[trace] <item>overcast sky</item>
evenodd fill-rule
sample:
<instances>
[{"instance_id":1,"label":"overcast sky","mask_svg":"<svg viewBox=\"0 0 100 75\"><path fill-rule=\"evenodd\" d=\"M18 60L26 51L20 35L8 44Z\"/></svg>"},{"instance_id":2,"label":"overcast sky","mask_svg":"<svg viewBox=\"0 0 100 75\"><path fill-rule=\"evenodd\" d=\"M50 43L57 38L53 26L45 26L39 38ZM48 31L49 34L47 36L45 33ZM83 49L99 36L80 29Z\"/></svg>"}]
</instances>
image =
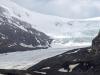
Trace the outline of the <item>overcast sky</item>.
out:
<instances>
[{"instance_id":1,"label":"overcast sky","mask_svg":"<svg viewBox=\"0 0 100 75\"><path fill-rule=\"evenodd\" d=\"M33 11L34 11L46 14L55 15L68 18L87 18L96 17L100 16L100 0L12 0L14 1L18 4L24 7Z\"/></svg>"}]
</instances>

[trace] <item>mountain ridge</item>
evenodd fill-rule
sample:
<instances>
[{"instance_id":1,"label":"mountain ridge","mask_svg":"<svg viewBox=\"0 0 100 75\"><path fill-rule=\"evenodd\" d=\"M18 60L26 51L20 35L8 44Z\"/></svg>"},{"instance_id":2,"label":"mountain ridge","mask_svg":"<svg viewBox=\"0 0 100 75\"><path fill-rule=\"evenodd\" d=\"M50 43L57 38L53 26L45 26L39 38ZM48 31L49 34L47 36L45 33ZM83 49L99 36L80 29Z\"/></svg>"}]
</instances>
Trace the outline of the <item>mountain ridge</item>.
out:
<instances>
[{"instance_id":1,"label":"mountain ridge","mask_svg":"<svg viewBox=\"0 0 100 75\"><path fill-rule=\"evenodd\" d=\"M19 51L33 50L36 49L46 48L50 47L50 43L52 42L52 39L44 33L34 28L33 29L31 24L21 20L17 18L10 13L13 11L9 11L8 7L6 7L4 6L8 4L9 6L10 2L9 4L9 0L2 0L0 3L1 4L0 7L0 53L12 52ZM4 5L2 5L3 3Z\"/></svg>"}]
</instances>

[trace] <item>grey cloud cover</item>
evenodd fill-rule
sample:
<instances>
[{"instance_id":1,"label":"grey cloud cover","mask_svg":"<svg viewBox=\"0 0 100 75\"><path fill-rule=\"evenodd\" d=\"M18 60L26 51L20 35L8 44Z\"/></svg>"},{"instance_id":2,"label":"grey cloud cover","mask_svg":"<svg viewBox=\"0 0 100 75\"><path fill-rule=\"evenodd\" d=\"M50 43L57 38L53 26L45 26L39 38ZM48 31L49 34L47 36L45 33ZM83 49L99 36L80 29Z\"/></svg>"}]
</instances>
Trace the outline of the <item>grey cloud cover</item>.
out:
<instances>
[{"instance_id":1,"label":"grey cloud cover","mask_svg":"<svg viewBox=\"0 0 100 75\"><path fill-rule=\"evenodd\" d=\"M26 8L30 9L30 10L46 14L55 15L68 18L85 18L96 17L100 16L100 0L12 0L19 4L25 7Z\"/></svg>"}]
</instances>

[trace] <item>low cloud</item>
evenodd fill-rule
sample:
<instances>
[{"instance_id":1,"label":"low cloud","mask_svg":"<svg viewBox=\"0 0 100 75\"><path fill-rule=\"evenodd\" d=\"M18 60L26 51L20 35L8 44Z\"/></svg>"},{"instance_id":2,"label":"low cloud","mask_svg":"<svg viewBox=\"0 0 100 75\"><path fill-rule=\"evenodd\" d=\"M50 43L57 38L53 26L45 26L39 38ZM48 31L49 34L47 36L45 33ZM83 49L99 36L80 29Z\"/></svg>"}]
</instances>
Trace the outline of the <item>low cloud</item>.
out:
<instances>
[{"instance_id":1,"label":"low cloud","mask_svg":"<svg viewBox=\"0 0 100 75\"><path fill-rule=\"evenodd\" d=\"M25 7L26 8L30 9L31 10L46 14L55 15L68 18L88 18L100 16L100 1L98 0L14 0L15 2Z\"/></svg>"}]
</instances>

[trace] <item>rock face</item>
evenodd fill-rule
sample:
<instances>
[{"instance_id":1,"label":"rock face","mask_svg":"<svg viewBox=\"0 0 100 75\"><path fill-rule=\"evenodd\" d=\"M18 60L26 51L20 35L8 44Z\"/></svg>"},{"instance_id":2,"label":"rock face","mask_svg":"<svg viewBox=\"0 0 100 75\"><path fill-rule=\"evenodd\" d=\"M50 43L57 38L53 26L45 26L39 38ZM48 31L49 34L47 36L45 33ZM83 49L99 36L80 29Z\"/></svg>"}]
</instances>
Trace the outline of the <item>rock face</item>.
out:
<instances>
[{"instance_id":1,"label":"rock face","mask_svg":"<svg viewBox=\"0 0 100 75\"><path fill-rule=\"evenodd\" d=\"M0 53L10 52L21 51L30 50L44 48L48 48L50 45L52 41L52 39L48 36L41 32L33 28L32 29L32 25L26 22L20 20L14 17L10 17L10 18L5 15L5 11L6 13L8 12L4 9L6 8L0 7Z\"/></svg>"},{"instance_id":2,"label":"rock face","mask_svg":"<svg viewBox=\"0 0 100 75\"><path fill-rule=\"evenodd\" d=\"M95 49L97 54L100 51L98 51L100 48L99 44L100 45L99 41L100 43L100 32L99 34L93 41L92 47L83 48L77 49L72 50L56 56L51 58L45 59L47 60L44 60L33 66L26 70L30 71L34 71L35 73L43 75L44 72L47 75L100 75L100 54L96 55L94 51ZM93 53L90 52L94 52L94 56Z\"/></svg>"},{"instance_id":3,"label":"rock face","mask_svg":"<svg viewBox=\"0 0 100 75\"><path fill-rule=\"evenodd\" d=\"M96 55L99 54L100 54L100 31L99 34L93 39L92 43L92 47L93 51Z\"/></svg>"}]
</instances>

